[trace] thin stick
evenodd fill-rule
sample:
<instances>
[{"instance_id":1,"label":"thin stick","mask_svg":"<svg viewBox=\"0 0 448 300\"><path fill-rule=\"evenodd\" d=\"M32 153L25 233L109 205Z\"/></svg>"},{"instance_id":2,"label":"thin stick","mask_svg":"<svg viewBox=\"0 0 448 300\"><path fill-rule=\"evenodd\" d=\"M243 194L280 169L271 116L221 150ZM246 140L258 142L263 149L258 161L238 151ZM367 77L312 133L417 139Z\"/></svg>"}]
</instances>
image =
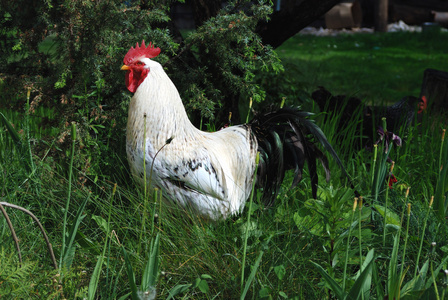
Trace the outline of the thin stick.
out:
<instances>
[{"instance_id":1,"label":"thin stick","mask_svg":"<svg viewBox=\"0 0 448 300\"><path fill-rule=\"evenodd\" d=\"M15 233L14 227L13 226L7 213L2 204L4 203L0 202L0 209L2 212L6 220L11 232L16 248L18 252L19 262L19 264L20 268L22 264L22 260L21 253L19 245L19 241Z\"/></svg>"},{"instance_id":2,"label":"thin stick","mask_svg":"<svg viewBox=\"0 0 448 300\"><path fill-rule=\"evenodd\" d=\"M22 207L12 204L5 202L0 202L0 207L5 206L17 209L26 213L36 222L41 231L43 235L49 251L53 265L54 268L57 269L57 264L55 256L53 251L52 246L46 233L42 225L37 217L30 211Z\"/></svg>"}]
</instances>

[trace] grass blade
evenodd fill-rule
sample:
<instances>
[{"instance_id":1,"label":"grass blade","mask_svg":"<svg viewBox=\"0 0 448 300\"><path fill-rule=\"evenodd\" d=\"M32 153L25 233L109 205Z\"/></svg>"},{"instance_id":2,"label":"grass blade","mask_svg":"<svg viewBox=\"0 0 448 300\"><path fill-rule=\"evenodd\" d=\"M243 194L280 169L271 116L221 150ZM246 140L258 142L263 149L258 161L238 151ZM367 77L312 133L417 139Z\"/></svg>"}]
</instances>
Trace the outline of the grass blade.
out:
<instances>
[{"instance_id":1,"label":"grass blade","mask_svg":"<svg viewBox=\"0 0 448 300\"><path fill-rule=\"evenodd\" d=\"M323 277L327 283L330 287L330 288L338 299L345 299L346 294L340 285L318 264L312 261L310 261L317 269L318 271Z\"/></svg>"},{"instance_id":2,"label":"grass blade","mask_svg":"<svg viewBox=\"0 0 448 300\"><path fill-rule=\"evenodd\" d=\"M4 115L0 111L0 118L3 122L7 129L10 134L11 137L16 144L16 145L20 150L22 145L20 137L17 132L11 124Z\"/></svg>"},{"instance_id":3,"label":"grass blade","mask_svg":"<svg viewBox=\"0 0 448 300\"><path fill-rule=\"evenodd\" d=\"M96 291L98 286L99 279L101 271L101 268L103 264L103 260L104 256L100 255L98 259L91 277L88 288L88 299L90 300L94 300L95 298Z\"/></svg>"},{"instance_id":4,"label":"grass blade","mask_svg":"<svg viewBox=\"0 0 448 300\"><path fill-rule=\"evenodd\" d=\"M190 284L183 284L177 285L170 290L169 295L167 299L168 300L172 299L176 296L183 293L189 289L193 284L189 283Z\"/></svg>"},{"instance_id":5,"label":"grass blade","mask_svg":"<svg viewBox=\"0 0 448 300\"><path fill-rule=\"evenodd\" d=\"M71 196L72 175L73 171L73 165L74 153L76 138L76 127L74 123L72 125L72 141L70 157L69 171L68 175L68 179L67 198L64 212L63 225L61 254L60 263L60 269L63 265L67 265L64 261L66 258L66 244L67 238L66 233L68 212L70 204ZM71 237L74 239L74 236Z\"/></svg>"},{"instance_id":6,"label":"grass blade","mask_svg":"<svg viewBox=\"0 0 448 300\"><path fill-rule=\"evenodd\" d=\"M10 134L10 135L12 139L15 144L19 154L21 157L26 157L25 152L25 148L23 143L18 133L12 125L2 113L0 111L0 118ZM25 163L23 164L27 172L30 173L32 170L33 163L32 160L28 162L25 158ZM29 151L31 151L30 148Z\"/></svg>"},{"instance_id":7,"label":"grass blade","mask_svg":"<svg viewBox=\"0 0 448 300\"><path fill-rule=\"evenodd\" d=\"M108 220L106 224L102 224L106 233L106 238L104 244L102 255L100 255L97 262L89 284L88 291L88 300L94 300L95 296L98 285L100 275L107 247L109 240L110 229L110 225L112 209L112 205L113 199L115 195L117 187L117 185L115 182L110 200L111 201L108 216ZM97 223L100 222L96 219Z\"/></svg>"},{"instance_id":8,"label":"grass blade","mask_svg":"<svg viewBox=\"0 0 448 300\"><path fill-rule=\"evenodd\" d=\"M137 287L135 281L135 275L133 271L132 265L129 258L128 254L123 245L122 246L122 251L124 258L126 267L126 271L128 276L128 281L130 286L131 292L131 297L133 300L137 300L139 299L137 291Z\"/></svg>"},{"instance_id":9,"label":"grass blade","mask_svg":"<svg viewBox=\"0 0 448 300\"><path fill-rule=\"evenodd\" d=\"M83 215L84 209L87 203L90 198L90 193L89 195L82 203L78 209L75 219L74 223L71 228L69 233L68 236L62 238L69 241L68 242L64 252L62 254L63 259L62 262L64 266L68 269L69 269L72 263L74 256L75 251L76 249L74 241L75 241L76 234L78 230L79 226L86 215Z\"/></svg>"},{"instance_id":10,"label":"grass blade","mask_svg":"<svg viewBox=\"0 0 448 300\"><path fill-rule=\"evenodd\" d=\"M262 247L262 249L259 254L255 263L252 267L252 270L248 277L248 278L245 284L244 289L240 297L241 300L244 300L247 293L249 289L251 284L254 279L259 266L264 252L263 248L267 247L272 237L272 234L267 240Z\"/></svg>"},{"instance_id":11,"label":"grass blade","mask_svg":"<svg viewBox=\"0 0 448 300\"><path fill-rule=\"evenodd\" d=\"M247 244L249 232L249 227L252 210L253 199L255 192L255 188L256 180L253 180L252 189L250 196L249 203L248 215L246 223L246 229L244 237L243 247L243 251L241 271L241 289L243 289L244 280L245 274L244 276L245 268L246 254L247 248ZM261 153L257 152L256 159L255 169L253 177L256 178L257 174L258 166L260 159L260 154Z\"/></svg>"},{"instance_id":12,"label":"grass blade","mask_svg":"<svg viewBox=\"0 0 448 300\"><path fill-rule=\"evenodd\" d=\"M159 232L155 238L156 239L151 241L149 259L143 274L141 289L142 292L149 291L153 287L154 287L157 281L159 270L159 245L160 237Z\"/></svg>"},{"instance_id":13,"label":"grass blade","mask_svg":"<svg viewBox=\"0 0 448 300\"><path fill-rule=\"evenodd\" d=\"M387 296L391 299L395 299L400 289L400 278L401 278L397 273L398 261L399 243L400 239L398 233L394 238L394 244L390 261L388 269Z\"/></svg>"},{"instance_id":14,"label":"grass blade","mask_svg":"<svg viewBox=\"0 0 448 300\"><path fill-rule=\"evenodd\" d=\"M448 143L445 142L445 132L443 132L440 149L439 160L439 175L437 180L435 193L434 198L434 205L433 207L436 214L441 221L445 219L447 205L446 200L446 193L448 189L448 181L447 183L448 175L447 173L448 169L446 166L448 161Z\"/></svg>"}]
</instances>

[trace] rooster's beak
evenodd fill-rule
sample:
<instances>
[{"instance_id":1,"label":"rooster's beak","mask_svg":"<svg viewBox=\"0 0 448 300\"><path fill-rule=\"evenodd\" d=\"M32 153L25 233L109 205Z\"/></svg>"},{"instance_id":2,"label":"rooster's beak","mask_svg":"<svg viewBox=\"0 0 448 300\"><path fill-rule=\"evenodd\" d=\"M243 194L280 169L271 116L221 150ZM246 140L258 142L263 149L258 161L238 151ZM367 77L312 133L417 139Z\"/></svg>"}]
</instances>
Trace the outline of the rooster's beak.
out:
<instances>
[{"instance_id":1,"label":"rooster's beak","mask_svg":"<svg viewBox=\"0 0 448 300\"><path fill-rule=\"evenodd\" d=\"M121 70L129 70L132 68L128 67L130 66L124 65L121 67Z\"/></svg>"}]
</instances>

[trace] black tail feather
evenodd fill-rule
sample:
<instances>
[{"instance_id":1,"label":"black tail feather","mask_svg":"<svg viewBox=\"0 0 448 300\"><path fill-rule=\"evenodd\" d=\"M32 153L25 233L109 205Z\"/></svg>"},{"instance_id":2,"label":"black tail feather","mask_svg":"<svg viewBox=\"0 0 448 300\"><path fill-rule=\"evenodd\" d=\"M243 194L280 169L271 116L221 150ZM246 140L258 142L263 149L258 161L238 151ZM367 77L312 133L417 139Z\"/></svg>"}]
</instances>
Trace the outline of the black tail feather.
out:
<instances>
[{"instance_id":1,"label":"black tail feather","mask_svg":"<svg viewBox=\"0 0 448 300\"><path fill-rule=\"evenodd\" d=\"M286 171L294 169L294 176L292 187L296 186L302 180L302 172L305 162L307 163L309 172L311 177L312 193L313 197L317 197L318 176L317 175L317 161L320 161L326 173L326 179L329 180L330 174L328 159L323 152L319 150L315 144L315 140L319 141L325 149L336 161L342 170L345 176L350 179L340 159L322 131L313 121L307 118L313 114L294 108L285 107L280 109L256 114L253 120L249 123L258 141L258 150L260 153L260 161L257 176L257 186L263 189L263 200L269 205L275 198L278 193Z\"/></svg>"}]
</instances>

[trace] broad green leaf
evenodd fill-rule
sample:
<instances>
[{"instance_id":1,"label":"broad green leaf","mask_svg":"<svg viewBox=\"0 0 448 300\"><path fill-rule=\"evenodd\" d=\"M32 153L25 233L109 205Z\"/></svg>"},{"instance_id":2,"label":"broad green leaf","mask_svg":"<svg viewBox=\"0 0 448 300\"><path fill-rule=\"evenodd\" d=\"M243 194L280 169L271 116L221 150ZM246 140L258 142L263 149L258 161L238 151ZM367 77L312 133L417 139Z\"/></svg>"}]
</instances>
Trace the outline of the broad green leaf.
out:
<instances>
[{"instance_id":1,"label":"broad green leaf","mask_svg":"<svg viewBox=\"0 0 448 300\"><path fill-rule=\"evenodd\" d=\"M198 285L199 290L203 293L206 294L209 292L209 288L208 284L206 280L201 280Z\"/></svg>"},{"instance_id":2,"label":"broad green leaf","mask_svg":"<svg viewBox=\"0 0 448 300\"><path fill-rule=\"evenodd\" d=\"M271 289L267 287L264 287L260 289L258 295L259 298L265 298L269 296L271 292Z\"/></svg>"},{"instance_id":3,"label":"broad green leaf","mask_svg":"<svg viewBox=\"0 0 448 300\"><path fill-rule=\"evenodd\" d=\"M213 279L212 276L211 276L207 274L202 274L201 277L201 279L211 279L209 280Z\"/></svg>"},{"instance_id":4,"label":"broad green leaf","mask_svg":"<svg viewBox=\"0 0 448 300\"><path fill-rule=\"evenodd\" d=\"M401 227L400 217L390 209L387 209L387 214L385 208L386 207L377 204L373 204L374 208L386 219L385 222L387 224L397 225L395 226Z\"/></svg>"},{"instance_id":5,"label":"broad green leaf","mask_svg":"<svg viewBox=\"0 0 448 300\"><path fill-rule=\"evenodd\" d=\"M279 280L283 280L284 277L286 273L286 269L285 269L284 265L274 266L274 271L277 276Z\"/></svg>"},{"instance_id":6,"label":"broad green leaf","mask_svg":"<svg viewBox=\"0 0 448 300\"><path fill-rule=\"evenodd\" d=\"M110 228L109 228L107 220L106 220L100 216L94 215L92 215L92 218L103 231L103 232L107 233L110 232Z\"/></svg>"}]
</instances>

